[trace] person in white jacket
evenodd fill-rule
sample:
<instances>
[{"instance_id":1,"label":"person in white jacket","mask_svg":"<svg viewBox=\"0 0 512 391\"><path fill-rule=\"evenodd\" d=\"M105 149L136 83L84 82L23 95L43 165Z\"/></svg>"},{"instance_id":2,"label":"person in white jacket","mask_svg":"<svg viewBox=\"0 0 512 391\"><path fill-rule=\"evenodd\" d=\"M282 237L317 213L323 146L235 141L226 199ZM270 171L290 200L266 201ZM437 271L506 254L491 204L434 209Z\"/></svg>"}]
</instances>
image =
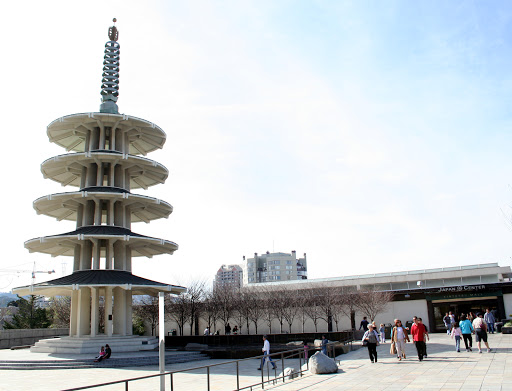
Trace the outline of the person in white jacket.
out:
<instances>
[{"instance_id":1,"label":"person in white jacket","mask_svg":"<svg viewBox=\"0 0 512 391\"><path fill-rule=\"evenodd\" d=\"M268 340L266 335L264 335L263 338L264 344L262 350L264 354L261 360L261 362L260 367L257 369L261 371L267 359L272 365L274 370L277 368L275 364L269 355L270 355L270 344Z\"/></svg>"}]
</instances>

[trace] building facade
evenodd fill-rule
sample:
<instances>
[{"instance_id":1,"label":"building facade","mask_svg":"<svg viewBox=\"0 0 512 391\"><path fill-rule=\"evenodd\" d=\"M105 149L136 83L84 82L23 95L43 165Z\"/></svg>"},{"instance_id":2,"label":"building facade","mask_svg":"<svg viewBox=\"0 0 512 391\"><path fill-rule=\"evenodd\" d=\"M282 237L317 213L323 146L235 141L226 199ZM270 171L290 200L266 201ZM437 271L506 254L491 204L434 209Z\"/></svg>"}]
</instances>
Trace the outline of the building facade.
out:
<instances>
[{"instance_id":1,"label":"building facade","mask_svg":"<svg viewBox=\"0 0 512 391\"><path fill-rule=\"evenodd\" d=\"M213 285L214 289L218 289L226 287L241 288L243 283L243 268L239 265L234 264L232 265L222 265L218 270L215 276Z\"/></svg>"},{"instance_id":2,"label":"building facade","mask_svg":"<svg viewBox=\"0 0 512 391\"><path fill-rule=\"evenodd\" d=\"M313 290L323 288L337 288L344 292L370 291L393 292L393 300L387 304L385 310L379 313L375 320L377 324L388 324L397 318L405 322L411 320L414 315L421 317L431 332L446 332L442 318L445 313L451 311L456 314L482 312L487 308L497 310L499 319L512 318L512 272L510 266L500 266L496 263L482 264L461 266L364 275L345 276L330 278L307 280L289 280L277 282L262 282L259 286L263 287L267 286L296 292L298 296L306 296L306 290ZM305 320L304 329L300 316L296 316L290 332L313 332L336 331L336 325L324 319L318 319L317 328L311 318ZM338 331L359 327L360 322L365 314L356 309L351 317L340 313ZM266 322L262 319L258 324L258 333L269 333L270 331ZM272 323L272 332L279 332L279 323L276 318ZM249 333L255 333L254 325L250 325ZM243 334L248 333L244 325ZM217 329L222 329L222 325L218 325ZM170 323L168 328L175 328ZM268 260L272 258L262 257Z\"/></svg>"},{"instance_id":3,"label":"building facade","mask_svg":"<svg viewBox=\"0 0 512 391\"><path fill-rule=\"evenodd\" d=\"M267 251L265 254L258 255L256 252L253 258L244 259L244 275L243 277L244 285L256 283L307 280L307 260L305 252L303 258L297 258L296 251L292 251L291 254L278 252L279 253L271 253Z\"/></svg>"}]
</instances>

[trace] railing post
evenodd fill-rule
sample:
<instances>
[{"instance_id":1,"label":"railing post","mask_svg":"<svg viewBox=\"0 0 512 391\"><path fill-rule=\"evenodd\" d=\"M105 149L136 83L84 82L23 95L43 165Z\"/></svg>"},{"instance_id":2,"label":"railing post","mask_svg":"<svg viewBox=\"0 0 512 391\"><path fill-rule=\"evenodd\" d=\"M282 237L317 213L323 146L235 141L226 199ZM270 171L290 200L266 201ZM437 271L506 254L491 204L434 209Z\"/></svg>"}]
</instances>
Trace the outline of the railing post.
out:
<instances>
[{"instance_id":1,"label":"railing post","mask_svg":"<svg viewBox=\"0 0 512 391\"><path fill-rule=\"evenodd\" d=\"M207 366L207 390L210 391L210 368L211 367Z\"/></svg>"},{"instance_id":2,"label":"railing post","mask_svg":"<svg viewBox=\"0 0 512 391\"><path fill-rule=\"evenodd\" d=\"M126 381L125 384L125 391L128 391L129 390L129 386L128 383L130 382Z\"/></svg>"},{"instance_id":3,"label":"railing post","mask_svg":"<svg viewBox=\"0 0 512 391\"><path fill-rule=\"evenodd\" d=\"M299 369L300 377L302 377L302 356L303 350L301 351L299 351Z\"/></svg>"},{"instance_id":4,"label":"railing post","mask_svg":"<svg viewBox=\"0 0 512 391\"><path fill-rule=\"evenodd\" d=\"M283 383L285 382L285 378L284 369L285 368L284 363L284 354L285 353L281 352L282 369L283 377Z\"/></svg>"},{"instance_id":5,"label":"railing post","mask_svg":"<svg viewBox=\"0 0 512 391\"><path fill-rule=\"evenodd\" d=\"M262 357L260 364L261 372L261 384L263 390L264 388L264 365L265 361Z\"/></svg>"},{"instance_id":6,"label":"railing post","mask_svg":"<svg viewBox=\"0 0 512 391\"><path fill-rule=\"evenodd\" d=\"M173 374L171 371L170 376L170 387L171 391L173 391Z\"/></svg>"},{"instance_id":7,"label":"railing post","mask_svg":"<svg viewBox=\"0 0 512 391\"><path fill-rule=\"evenodd\" d=\"M240 387L239 380L239 361L236 362L236 367L237 383L237 391L238 391Z\"/></svg>"}]
</instances>

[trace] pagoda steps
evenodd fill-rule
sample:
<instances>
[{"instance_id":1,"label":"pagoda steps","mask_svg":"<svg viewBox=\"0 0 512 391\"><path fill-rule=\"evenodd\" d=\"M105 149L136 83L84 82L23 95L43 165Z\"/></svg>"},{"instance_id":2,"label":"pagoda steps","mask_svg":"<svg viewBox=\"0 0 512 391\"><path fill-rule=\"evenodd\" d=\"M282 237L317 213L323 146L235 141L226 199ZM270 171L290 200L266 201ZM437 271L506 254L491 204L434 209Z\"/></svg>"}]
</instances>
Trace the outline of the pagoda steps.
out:
<instances>
[{"instance_id":1,"label":"pagoda steps","mask_svg":"<svg viewBox=\"0 0 512 391\"><path fill-rule=\"evenodd\" d=\"M118 358L114 357L97 362L94 362L94 355L89 359L45 360L9 361L0 361L0 370L40 370L63 369L110 368L132 367L149 366L159 366L159 358L156 354L151 356L129 357L122 357ZM208 356L199 352L181 352L177 354L166 355L165 361L167 365L197 361L210 359ZM166 370L172 370L172 368L167 367Z\"/></svg>"},{"instance_id":2,"label":"pagoda steps","mask_svg":"<svg viewBox=\"0 0 512 391\"><path fill-rule=\"evenodd\" d=\"M154 350L158 348L158 340L156 337L138 336L111 336L113 337L102 336L88 337L64 337L48 339L44 339L37 342L30 348L30 352L39 353L78 354L86 354L97 355L101 347L109 344L113 352L126 352L149 351Z\"/></svg>"}]
</instances>

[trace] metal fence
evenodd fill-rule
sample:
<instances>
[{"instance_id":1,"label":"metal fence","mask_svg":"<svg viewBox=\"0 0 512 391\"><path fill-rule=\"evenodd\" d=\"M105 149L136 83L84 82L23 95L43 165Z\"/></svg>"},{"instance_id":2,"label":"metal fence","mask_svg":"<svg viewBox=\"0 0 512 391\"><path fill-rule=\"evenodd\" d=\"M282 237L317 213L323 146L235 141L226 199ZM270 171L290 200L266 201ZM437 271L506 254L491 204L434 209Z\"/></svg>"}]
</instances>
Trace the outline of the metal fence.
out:
<instances>
[{"instance_id":1,"label":"metal fence","mask_svg":"<svg viewBox=\"0 0 512 391\"><path fill-rule=\"evenodd\" d=\"M132 378L67 389L63 391L70 391L85 390L107 386L124 384L125 391L130 391L130 385L135 386L135 382L140 382L145 380L164 377L168 377L171 391L177 391L175 383L176 376L182 373L203 371L206 377L204 386L206 390L210 391L213 383L211 378L212 370L223 366L234 365L236 369L236 388L232 388L237 391L242 390L252 390L260 387L264 389L266 385L270 384L274 385L280 382L286 382L289 378L302 377L304 372L309 370L308 356L316 351L321 350L321 347L314 347L307 350L303 347L267 355L263 355L244 359L229 361L221 363L185 369ZM241 384L240 366L246 362L255 360L260 359L261 376L261 380L255 383L245 384ZM350 344L351 351L353 338L351 337L343 341L338 341L327 344L327 350L328 356L335 359L336 355L336 347L343 345ZM291 374L285 374L285 360L297 359L300 367ZM279 374L277 368L271 369L267 357L271 357L275 363L281 362L282 371ZM305 370L301 367L306 363ZM149 387L144 386L146 390Z\"/></svg>"}]
</instances>

